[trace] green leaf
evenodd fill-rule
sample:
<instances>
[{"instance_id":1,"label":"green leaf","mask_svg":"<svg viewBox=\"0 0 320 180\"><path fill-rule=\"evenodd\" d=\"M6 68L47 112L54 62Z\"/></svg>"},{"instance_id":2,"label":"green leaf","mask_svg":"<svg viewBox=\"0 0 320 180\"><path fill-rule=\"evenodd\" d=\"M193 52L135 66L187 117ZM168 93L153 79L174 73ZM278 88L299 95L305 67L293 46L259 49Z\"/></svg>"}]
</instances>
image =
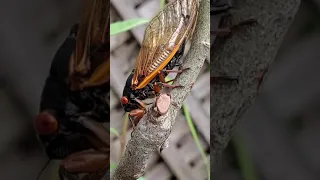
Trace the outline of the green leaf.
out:
<instances>
[{"instance_id":1,"label":"green leaf","mask_svg":"<svg viewBox=\"0 0 320 180\"><path fill-rule=\"evenodd\" d=\"M120 33L123 32L130 30L138 26L149 22L149 19L143 18L136 18L138 19L133 19L124 21L120 21L113 23L110 24L110 36L112 36Z\"/></svg>"},{"instance_id":2,"label":"green leaf","mask_svg":"<svg viewBox=\"0 0 320 180\"><path fill-rule=\"evenodd\" d=\"M173 80L167 76L166 78L165 76L165 81L168 82L168 81ZM168 84L173 84L173 82L169 82Z\"/></svg>"},{"instance_id":3,"label":"green leaf","mask_svg":"<svg viewBox=\"0 0 320 180\"><path fill-rule=\"evenodd\" d=\"M183 105L183 109L186 120L193 138L197 146L198 150L199 150L205 164L206 164L208 176L208 179L210 179L210 165L207 158L203 148L200 143L199 138L197 134L196 130L190 115L186 105Z\"/></svg>"},{"instance_id":4,"label":"green leaf","mask_svg":"<svg viewBox=\"0 0 320 180\"><path fill-rule=\"evenodd\" d=\"M238 133L235 137L234 135L233 143L235 147L237 159L238 159L239 166L241 170L242 175L244 180L258 180L256 172L254 171L254 167L251 160L249 155L246 150L243 144L244 144L242 139Z\"/></svg>"},{"instance_id":5,"label":"green leaf","mask_svg":"<svg viewBox=\"0 0 320 180\"><path fill-rule=\"evenodd\" d=\"M113 128L110 128L110 130L111 134L115 134L116 136L120 136L117 130Z\"/></svg>"}]
</instances>

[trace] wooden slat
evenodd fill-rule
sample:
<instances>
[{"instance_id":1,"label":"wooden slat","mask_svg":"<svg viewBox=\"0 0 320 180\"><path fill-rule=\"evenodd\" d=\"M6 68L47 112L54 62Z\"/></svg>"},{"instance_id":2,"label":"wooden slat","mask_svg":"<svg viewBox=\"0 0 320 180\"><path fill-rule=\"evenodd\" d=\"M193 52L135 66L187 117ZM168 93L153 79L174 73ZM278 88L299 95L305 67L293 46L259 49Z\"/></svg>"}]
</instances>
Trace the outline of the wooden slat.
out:
<instances>
[{"instance_id":1,"label":"wooden slat","mask_svg":"<svg viewBox=\"0 0 320 180\"><path fill-rule=\"evenodd\" d=\"M112 36L110 38L110 51L112 51L116 49L129 39L131 36L132 35L128 32L122 32L121 34ZM110 17L111 23L115 22L120 20L120 18L117 13L116 13L114 8L111 5L110 10Z\"/></svg>"},{"instance_id":2,"label":"wooden slat","mask_svg":"<svg viewBox=\"0 0 320 180\"><path fill-rule=\"evenodd\" d=\"M119 73L119 69L121 69L121 67L119 63L119 60L115 58L111 55L110 57L111 61L111 66L110 71L111 71L110 75L110 79L112 86L112 88L115 92L119 98L121 97L125 82L126 82L126 79L124 75L122 75Z\"/></svg>"},{"instance_id":3,"label":"wooden slat","mask_svg":"<svg viewBox=\"0 0 320 180\"><path fill-rule=\"evenodd\" d=\"M136 18L140 18L138 14L135 10L133 4L130 4L130 1L126 0L110 0L110 1L115 9L117 10L121 17L125 20ZM139 26L135 28L131 30L131 31L133 35L141 45L145 28L145 26Z\"/></svg>"},{"instance_id":4,"label":"wooden slat","mask_svg":"<svg viewBox=\"0 0 320 180\"><path fill-rule=\"evenodd\" d=\"M111 88L110 93L110 109L114 109L119 103L119 99L117 98L115 97L117 97Z\"/></svg>"},{"instance_id":5,"label":"wooden slat","mask_svg":"<svg viewBox=\"0 0 320 180\"><path fill-rule=\"evenodd\" d=\"M194 140L193 139L190 133L185 138L185 142L179 150L185 157L186 162L189 163L193 162L193 163L197 160L195 159L201 158L201 156L197 147ZM208 144L200 137L199 142L200 140L200 143L204 150L208 148Z\"/></svg>"},{"instance_id":6,"label":"wooden slat","mask_svg":"<svg viewBox=\"0 0 320 180\"><path fill-rule=\"evenodd\" d=\"M122 130L122 126L123 120L122 121L123 112L119 111L117 111L113 109L114 110L111 110L112 113L110 115L110 127L114 128L120 132Z\"/></svg>"},{"instance_id":7,"label":"wooden slat","mask_svg":"<svg viewBox=\"0 0 320 180\"><path fill-rule=\"evenodd\" d=\"M198 158L196 162L195 163L194 167L192 169L193 173L196 174L197 177L199 177L199 180L207 180L208 176L207 168L202 158ZM205 156L207 157L209 164L210 162L210 155Z\"/></svg>"},{"instance_id":8,"label":"wooden slat","mask_svg":"<svg viewBox=\"0 0 320 180\"><path fill-rule=\"evenodd\" d=\"M137 53L139 50L139 45L136 41L132 41L124 44L120 47L116 49L116 50L112 52L113 58L114 56L117 60L119 64L120 67L121 65L121 69L118 70L118 74L122 75L123 76L127 74L125 73L131 72L134 67L137 55L138 55Z\"/></svg>"},{"instance_id":9,"label":"wooden slat","mask_svg":"<svg viewBox=\"0 0 320 180\"><path fill-rule=\"evenodd\" d=\"M153 168L149 171L148 171L144 177L147 180L171 180L172 175L168 167L163 163L160 163L158 164Z\"/></svg>"},{"instance_id":10,"label":"wooden slat","mask_svg":"<svg viewBox=\"0 0 320 180\"><path fill-rule=\"evenodd\" d=\"M149 0L151 1L146 1L138 8L136 10L139 16L142 17L146 18L151 19L155 16L160 9L159 10L160 1L158 0Z\"/></svg>"},{"instance_id":11,"label":"wooden slat","mask_svg":"<svg viewBox=\"0 0 320 180\"><path fill-rule=\"evenodd\" d=\"M166 149L162 151L161 156L165 161L176 176L178 179L185 180L195 180L198 178L192 173L191 168L188 163L187 164L184 158L184 154L181 154L181 152L177 150L177 148L175 146L169 145L170 146ZM169 144L172 144L172 141L171 143L169 139Z\"/></svg>"},{"instance_id":12,"label":"wooden slat","mask_svg":"<svg viewBox=\"0 0 320 180\"><path fill-rule=\"evenodd\" d=\"M190 134L188 126L183 116L181 115L180 115L176 118L176 122L173 127L171 135L169 137L171 142L175 144L182 138L180 137L186 136L184 135Z\"/></svg>"},{"instance_id":13,"label":"wooden slat","mask_svg":"<svg viewBox=\"0 0 320 180\"><path fill-rule=\"evenodd\" d=\"M187 98L186 102L191 115L192 119L194 123L200 131L203 136L204 136L207 143L210 143L210 122L209 117L201 107L201 104L191 95Z\"/></svg>"},{"instance_id":14,"label":"wooden slat","mask_svg":"<svg viewBox=\"0 0 320 180\"><path fill-rule=\"evenodd\" d=\"M208 96L205 100L204 98L204 101L202 105L203 108L206 114L208 114L209 118L210 116L210 99Z\"/></svg>"},{"instance_id":15,"label":"wooden slat","mask_svg":"<svg viewBox=\"0 0 320 180\"><path fill-rule=\"evenodd\" d=\"M205 72L207 73L203 74L200 76L199 77L195 83L193 88L192 90L192 94L195 98L200 99L202 99L206 97L209 98L210 90L210 72Z\"/></svg>"}]
</instances>

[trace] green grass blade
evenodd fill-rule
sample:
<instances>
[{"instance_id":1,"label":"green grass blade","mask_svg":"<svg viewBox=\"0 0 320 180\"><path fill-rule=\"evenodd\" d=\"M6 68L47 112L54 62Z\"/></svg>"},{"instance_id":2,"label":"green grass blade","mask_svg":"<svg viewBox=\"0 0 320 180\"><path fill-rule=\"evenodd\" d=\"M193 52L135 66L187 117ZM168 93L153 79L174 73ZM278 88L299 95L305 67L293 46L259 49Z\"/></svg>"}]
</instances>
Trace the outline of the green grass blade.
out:
<instances>
[{"instance_id":1,"label":"green grass blade","mask_svg":"<svg viewBox=\"0 0 320 180\"><path fill-rule=\"evenodd\" d=\"M119 137L120 135L116 129L112 128L110 128L111 135L112 134L114 134Z\"/></svg>"},{"instance_id":2,"label":"green grass blade","mask_svg":"<svg viewBox=\"0 0 320 180\"><path fill-rule=\"evenodd\" d=\"M251 159L245 148L243 144L244 144L242 138L241 138L238 133L235 137L234 135L233 143L235 147L237 159L238 159L239 166L241 170L242 175L244 180L258 180L258 178L256 172L254 171L254 167L252 163Z\"/></svg>"},{"instance_id":3,"label":"green grass blade","mask_svg":"<svg viewBox=\"0 0 320 180\"><path fill-rule=\"evenodd\" d=\"M130 30L140 25L145 24L149 22L149 19L143 18L136 18L138 19L133 19L124 21L120 21L116 22L110 24L110 36L112 36L120 33L123 32Z\"/></svg>"},{"instance_id":4,"label":"green grass blade","mask_svg":"<svg viewBox=\"0 0 320 180\"><path fill-rule=\"evenodd\" d=\"M111 173L112 169L116 168L116 165L114 163L110 163L110 171Z\"/></svg>"},{"instance_id":5,"label":"green grass blade","mask_svg":"<svg viewBox=\"0 0 320 180\"><path fill-rule=\"evenodd\" d=\"M164 9L163 8L165 4L165 0L160 0L160 9Z\"/></svg>"},{"instance_id":6,"label":"green grass blade","mask_svg":"<svg viewBox=\"0 0 320 180\"><path fill-rule=\"evenodd\" d=\"M208 179L210 179L210 165L207 158L203 148L200 143L199 138L196 131L195 127L192 121L191 117L187 108L186 105L183 105L183 108L184 114L186 118L187 122L188 125L193 138L197 146L198 150L199 150L205 164L206 164L208 176Z\"/></svg>"}]
</instances>

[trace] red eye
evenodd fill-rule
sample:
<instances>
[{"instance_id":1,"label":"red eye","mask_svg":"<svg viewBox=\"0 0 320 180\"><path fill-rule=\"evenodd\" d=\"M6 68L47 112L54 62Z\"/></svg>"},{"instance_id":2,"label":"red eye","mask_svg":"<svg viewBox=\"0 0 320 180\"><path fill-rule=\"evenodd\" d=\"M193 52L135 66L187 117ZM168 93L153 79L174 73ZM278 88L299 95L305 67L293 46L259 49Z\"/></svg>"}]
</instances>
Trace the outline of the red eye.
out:
<instances>
[{"instance_id":1,"label":"red eye","mask_svg":"<svg viewBox=\"0 0 320 180\"><path fill-rule=\"evenodd\" d=\"M50 134L55 132L58 128L58 123L56 119L50 114L45 112L39 114L35 117L34 126L36 131L40 134Z\"/></svg>"},{"instance_id":2,"label":"red eye","mask_svg":"<svg viewBox=\"0 0 320 180\"><path fill-rule=\"evenodd\" d=\"M120 101L122 102L120 103L124 105L128 104L129 101L128 101L127 97L123 96Z\"/></svg>"}]
</instances>

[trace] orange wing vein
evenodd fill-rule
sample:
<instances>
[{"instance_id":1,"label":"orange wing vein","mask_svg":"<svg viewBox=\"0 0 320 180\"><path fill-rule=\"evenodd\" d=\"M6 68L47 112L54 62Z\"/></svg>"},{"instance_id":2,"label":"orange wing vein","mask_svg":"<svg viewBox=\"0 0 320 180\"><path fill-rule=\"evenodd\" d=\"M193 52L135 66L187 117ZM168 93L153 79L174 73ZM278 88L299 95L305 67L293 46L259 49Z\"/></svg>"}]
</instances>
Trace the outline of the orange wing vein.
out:
<instances>
[{"instance_id":1,"label":"orange wing vein","mask_svg":"<svg viewBox=\"0 0 320 180\"><path fill-rule=\"evenodd\" d=\"M135 71L133 76L132 83L133 89L141 89L151 81L158 73L162 69L168 64L179 48L183 41L183 40L188 39L192 36L192 33L195 26L198 13L198 4L197 0L176 0L176 1L169 3L154 17L146 28L141 48L137 58Z\"/></svg>"}]
</instances>

